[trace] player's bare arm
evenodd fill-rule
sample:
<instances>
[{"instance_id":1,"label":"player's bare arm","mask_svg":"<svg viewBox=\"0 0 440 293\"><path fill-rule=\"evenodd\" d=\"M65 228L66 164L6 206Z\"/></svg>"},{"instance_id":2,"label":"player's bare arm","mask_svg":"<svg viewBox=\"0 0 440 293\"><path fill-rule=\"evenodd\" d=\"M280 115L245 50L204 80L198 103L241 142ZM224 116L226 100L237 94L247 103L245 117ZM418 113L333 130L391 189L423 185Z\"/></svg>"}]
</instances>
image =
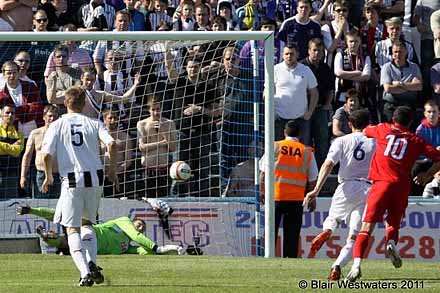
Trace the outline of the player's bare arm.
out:
<instances>
[{"instance_id":1,"label":"player's bare arm","mask_svg":"<svg viewBox=\"0 0 440 293\"><path fill-rule=\"evenodd\" d=\"M313 189L307 193L305 197L303 202L303 206L307 205L314 199L318 196L328 177L332 170L335 165L332 161L327 159L322 165L318 175L318 178L315 185Z\"/></svg>"},{"instance_id":2,"label":"player's bare arm","mask_svg":"<svg viewBox=\"0 0 440 293\"><path fill-rule=\"evenodd\" d=\"M43 193L47 193L50 185L53 185L54 180L52 170L52 160L53 160L51 155L46 153L43 156L44 167L45 177L44 181L42 185L42 191Z\"/></svg>"},{"instance_id":3,"label":"player's bare arm","mask_svg":"<svg viewBox=\"0 0 440 293\"><path fill-rule=\"evenodd\" d=\"M316 208L316 197L312 197L314 198L311 198L306 202L307 208L309 212L313 212ZM315 180L313 181L308 181L307 184L306 188L306 192L309 191L313 190L315 188L316 184L317 181Z\"/></svg>"}]
</instances>

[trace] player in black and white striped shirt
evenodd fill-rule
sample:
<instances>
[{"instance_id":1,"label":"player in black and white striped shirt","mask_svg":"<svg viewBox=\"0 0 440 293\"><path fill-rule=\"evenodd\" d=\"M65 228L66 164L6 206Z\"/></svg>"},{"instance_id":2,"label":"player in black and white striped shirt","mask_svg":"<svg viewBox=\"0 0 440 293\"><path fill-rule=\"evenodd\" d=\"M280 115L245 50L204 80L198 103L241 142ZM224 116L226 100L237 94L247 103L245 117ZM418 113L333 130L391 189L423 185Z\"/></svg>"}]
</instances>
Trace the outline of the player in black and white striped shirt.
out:
<instances>
[{"instance_id":1,"label":"player in black and white striped shirt","mask_svg":"<svg viewBox=\"0 0 440 293\"><path fill-rule=\"evenodd\" d=\"M58 160L59 172L62 178L62 187L54 218L54 223L59 223L67 228L68 241L71 255L75 264L81 273L80 286L92 286L94 282L101 283L105 279L96 265L97 246L95 233L91 226L96 220L100 201L103 191L104 174L99 149L101 140L107 147L110 157L110 165L108 179L117 184L115 155L116 151L114 139L110 135L101 121L87 117L81 113L85 103L85 91L79 87L71 87L65 91L65 99L64 103L69 112L50 125L43 139L42 149L46 179L44 181L42 187L43 192L47 192L48 186L53 183L52 170L52 158L56 155Z\"/></svg>"}]
</instances>

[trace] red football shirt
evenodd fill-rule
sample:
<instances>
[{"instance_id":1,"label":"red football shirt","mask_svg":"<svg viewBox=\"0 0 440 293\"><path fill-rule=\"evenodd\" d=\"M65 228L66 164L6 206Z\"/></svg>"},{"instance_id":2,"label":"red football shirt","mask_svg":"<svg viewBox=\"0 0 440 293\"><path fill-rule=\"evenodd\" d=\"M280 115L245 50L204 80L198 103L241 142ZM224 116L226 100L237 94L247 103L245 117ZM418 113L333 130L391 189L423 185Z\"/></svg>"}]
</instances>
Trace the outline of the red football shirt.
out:
<instances>
[{"instance_id":1,"label":"red football shirt","mask_svg":"<svg viewBox=\"0 0 440 293\"><path fill-rule=\"evenodd\" d=\"M434 161L440 161L440 151L437 151L433 146L429 144L420 137L414 134L401 125L397 124L382 123L375 126L368 126L364 131L366 137L376 138L376 149L371 162L369 173L369 179L373 180L378 180L392 182L398 182L402 180L411 180L411 171L415 162L420 155L424 155Z\"/></svg>"}]
</instances>

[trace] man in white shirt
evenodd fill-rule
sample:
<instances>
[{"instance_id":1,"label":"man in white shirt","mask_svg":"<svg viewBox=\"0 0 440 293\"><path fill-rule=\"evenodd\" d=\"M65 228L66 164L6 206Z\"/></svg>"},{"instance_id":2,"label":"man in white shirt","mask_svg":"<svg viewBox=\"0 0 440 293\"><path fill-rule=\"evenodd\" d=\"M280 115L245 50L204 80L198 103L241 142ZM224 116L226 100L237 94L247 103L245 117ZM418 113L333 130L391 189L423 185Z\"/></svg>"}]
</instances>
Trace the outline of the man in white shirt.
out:
<instances>
[{"instance_id":1,"label":"man in white shirt","mask_svg":"<svg viewBox=\"0 0 440 293\"><path fill-rule=\"evenodd\" d=\"M297 62L298 50L295 44L286 46L283 50L283 61L275 66L274 71L275 94L274 95L276 119L275 124L275 140L279 140L283 139L284 127L288 120L294 120L300 126L300 139L305 145L310 145L311 141L310 128L310 119L317 104L318 98L317 82L313 73L309 67Z\"/></svg>"},{"instance_id":2,"label":"man in white shirt","mask_svg":"<svg viewBox=\"0 0 440 293\"><path fill-rule=\"evenodd\" d=\"M81 275L79 286L92 286L94 282L100 283L105 279L96 265L97 248L96 243L96 235L91 226L96 221L100 200L103 190L104 172L99 152L100 140L107 146L110 155L109 180L117 184L115 155L116 151L114 139L110 135L101 121L87 117L81 113L85 103L85 91L79 87L74 86L65 91L65 104L68 112L50 125L43 139L42 151L44 163L45 179L42 186L42 191L47 193L49 185L53 185L52 158L56 155L58 159L59 172L62 179L62 188L53 221L66 227L71 256Z\"/></svg>"},{"instance_id":3,"label":"man in white shirt","mask_svg":"<svg viewBox=\"0 0 440 293\"><path fill-rule=\"evenodd\" d=\"M21 50L16 53L16 54L14 58L14 62L17 64L19 71L18 70L19 76L19 80L22 81L28 82L38 87L37 83L34 80L30 79L28 75L27 75L29 68L31 62L29 54L26 50ZM0 88L4 87L6 83L6 79L4 75L0 72Z\"/></svg>"},{"instance_id":4,"label":"man in white shirt","mask_svg":"<svg viewBox=\"0 0 440 293\"><path fill-rule=\"evenodd\" d=\"M353 133L335 139L331 146L326 159L320 170L317 182L315 188L306 195L305 203L315 199L319 194L334 166L339 162L339 166L338 178L339 184L334 194L328 216L323 223L323 232L316 236L313 240L309 257L313 257L327 240L342 221L345 221L349 226L349 234L345 245L342 249L336 261L333 263L329 277L332 281L339 280L341 275L341 268L345 266L351 258L353 245L361 226L361 220L365 204L365 200L371 185L367 179L370 163L375 147L374 139L370 139L363 135L362 131L369 123L369 112L366 110L356 110L349 117L349 123Z\"/></svg>"}]
</instances>

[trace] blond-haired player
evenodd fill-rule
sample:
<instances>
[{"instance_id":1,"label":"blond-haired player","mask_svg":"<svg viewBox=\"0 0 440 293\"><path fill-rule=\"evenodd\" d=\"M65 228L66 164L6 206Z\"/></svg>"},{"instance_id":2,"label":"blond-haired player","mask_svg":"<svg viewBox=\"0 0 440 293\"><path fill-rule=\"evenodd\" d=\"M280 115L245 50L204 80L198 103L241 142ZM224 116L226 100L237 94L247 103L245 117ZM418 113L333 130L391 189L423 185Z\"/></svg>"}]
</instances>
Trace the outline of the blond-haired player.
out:
<instances>
[{"instance_id":1,"label":"blond-haired player","mask_svg":"<svg viewBox=\"0 0 440 293\"><path fill-rule=\"evenodd\" d=\"M92 286L94 282L100 283L105 279L96 265L96 256L97 252L96 235L91 226L96 221L100 200L103 190L104 173L99 151L100 141L107 145L111 163L108 174L109 180L117 183L115 156L115 145L114 140L105 128L101 121L87 117L82 113L85 103L85 93L82 88L74 86L66 90L64 103L68 112L50 125L44 137L42 148L44 163L45 178L42 188L42 192L47 192L49 187L53 182L52 161L55 154L58 159L59 172L62 179L61 194L56 207L54 221L66 227L71 256L81 275L79 286Z\"/></svg>"}]
</instances>

